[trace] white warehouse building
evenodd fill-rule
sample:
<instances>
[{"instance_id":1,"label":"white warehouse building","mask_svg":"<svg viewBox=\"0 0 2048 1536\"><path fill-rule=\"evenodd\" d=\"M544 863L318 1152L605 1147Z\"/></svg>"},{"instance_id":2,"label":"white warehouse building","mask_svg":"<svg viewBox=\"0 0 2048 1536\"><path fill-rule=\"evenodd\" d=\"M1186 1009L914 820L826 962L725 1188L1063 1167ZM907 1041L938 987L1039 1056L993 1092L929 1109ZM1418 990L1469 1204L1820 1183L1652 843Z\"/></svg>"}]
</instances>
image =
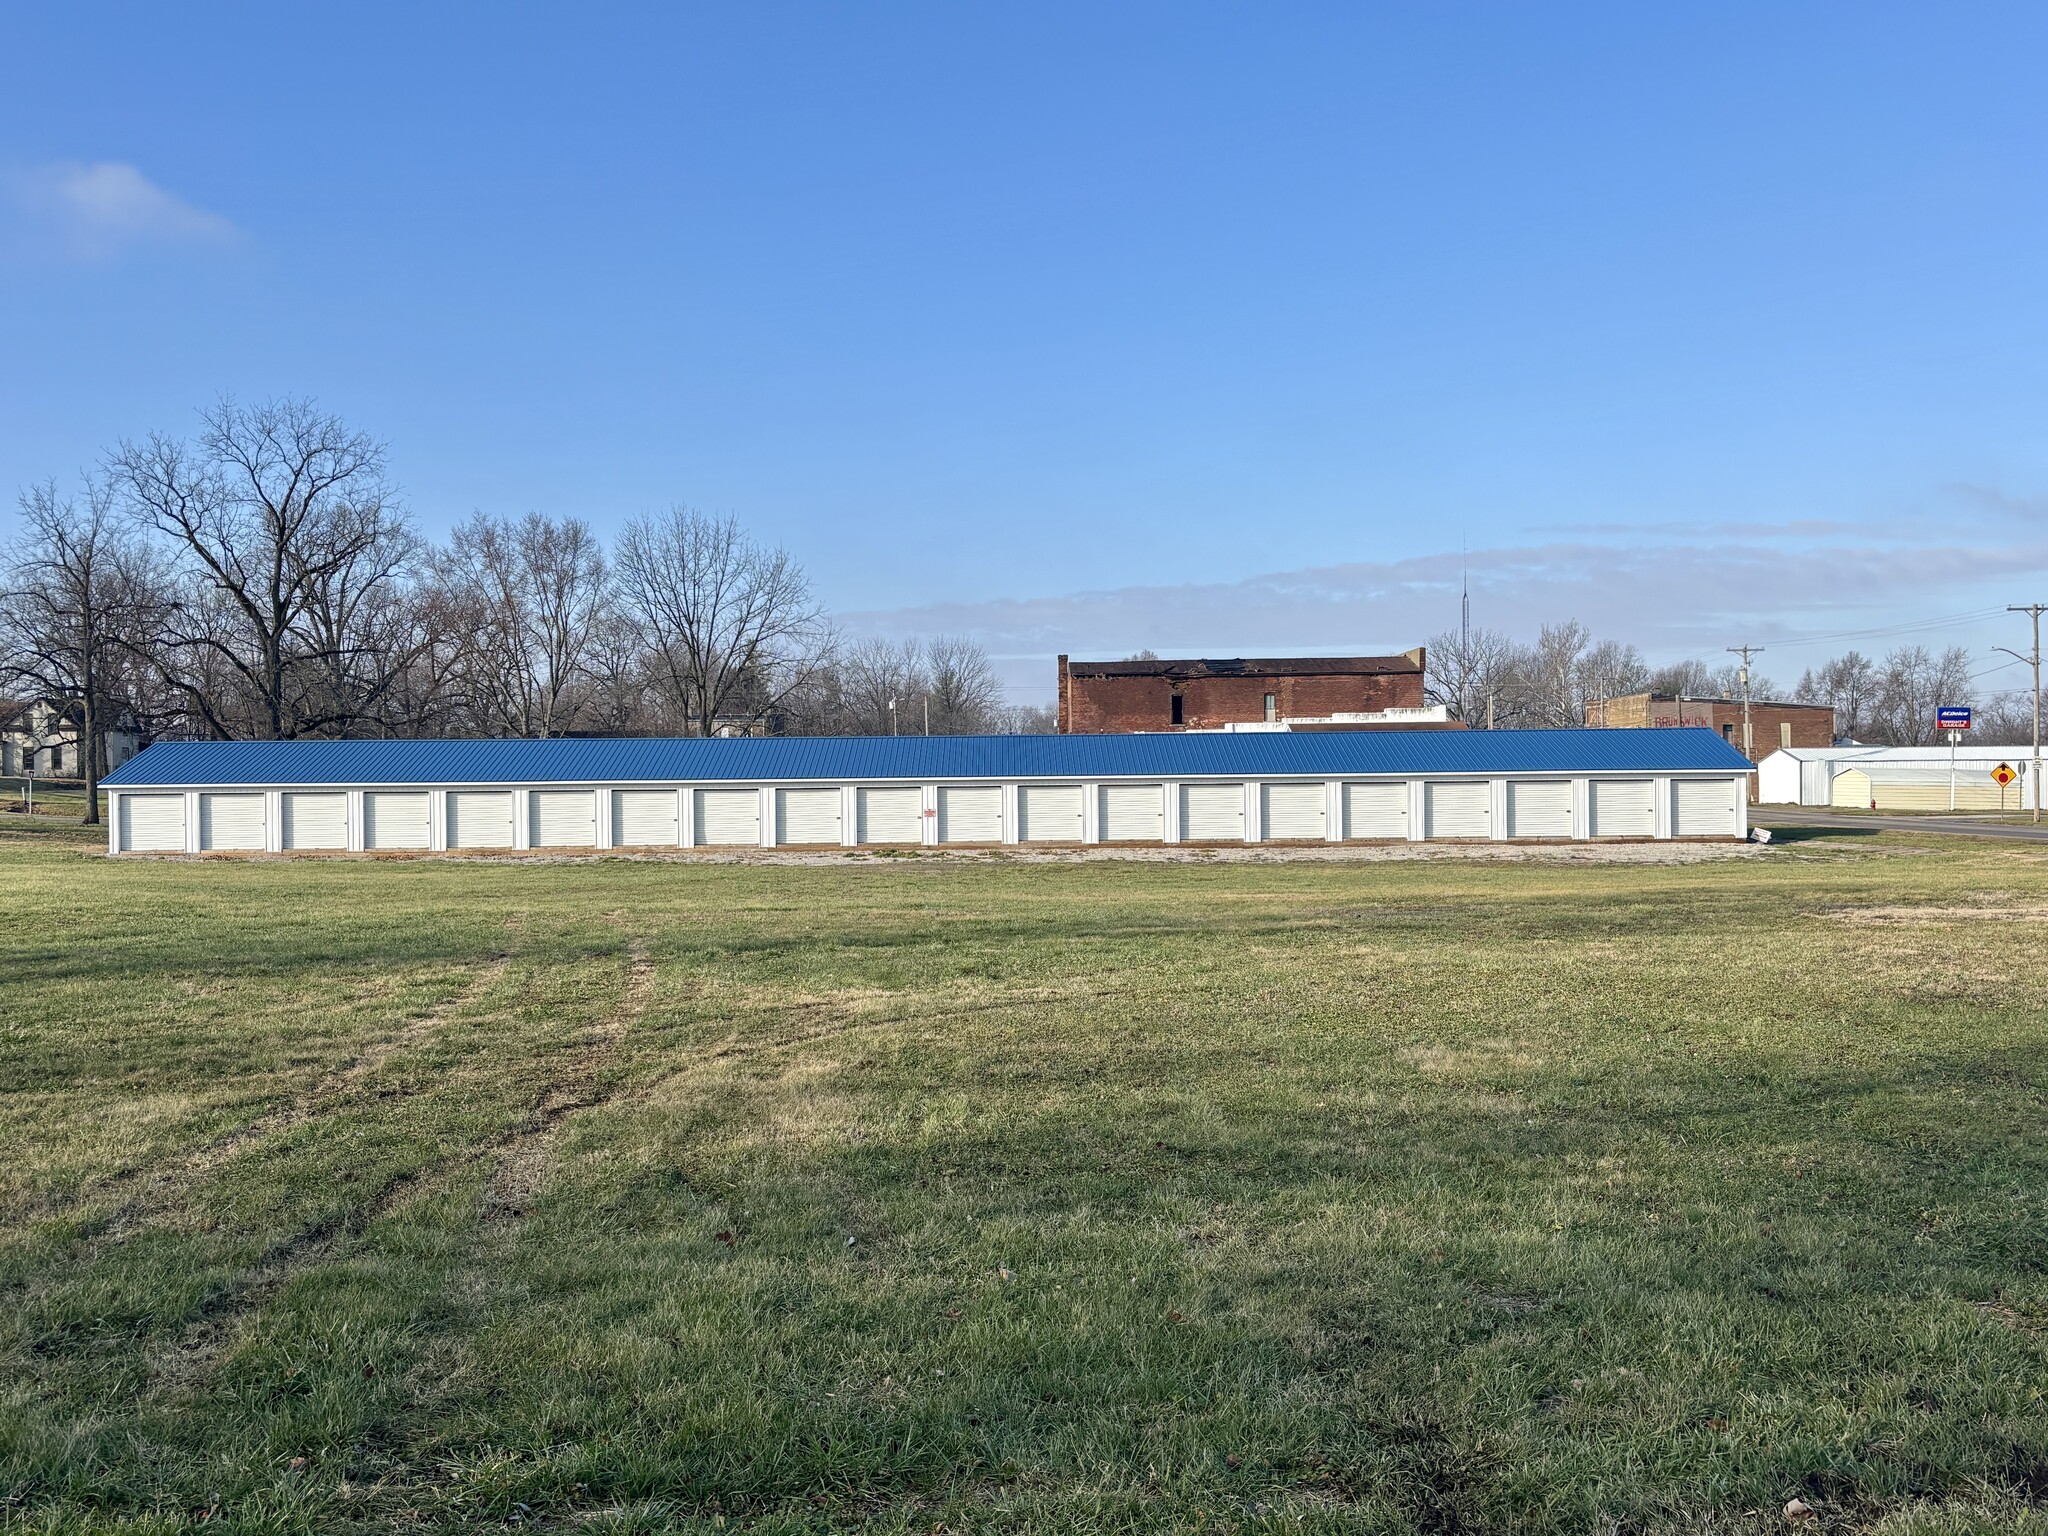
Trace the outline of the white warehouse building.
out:
<instances>
[{"instance_id":1,"label":"white warehouse building","mask_svg":"<svg viewBox=\"0 0 2048 1536\"><path fill-rule=\"evenodd\" d=\"M1410 731L873 738L453 740L157 743L107 778L113 854L784 847L1745 838L1747 761L1710 730L1570 730L1541 731Z\"/></svg>"},{"instance_id":2,"label":"white warehouse building","mask_svg":"<svg viewBox=\"0 0 2048 1536\"><path fill-rule=\"evenodd\" d=\"M1901 786L1916 782L1937 787L1923 796L1906 795L1898 804L1923 809L1945 809L1952 758L1948 744L1907 747L1855 745L1818 748L1783 748L1760 760L1756 773L1759 803L1810 806L1867 805L1870 777ZM2005 805L2017 810L2033 807L2035 795L2031 745L1958 744L1954 749L1959 809L1980 809ZM2019 777L2003 794L1989 780L1990 771L2001 762L2011 766ZM1869 769L1858 783L1839 782L1848 769Z\"/></svg>"}]
</instances>

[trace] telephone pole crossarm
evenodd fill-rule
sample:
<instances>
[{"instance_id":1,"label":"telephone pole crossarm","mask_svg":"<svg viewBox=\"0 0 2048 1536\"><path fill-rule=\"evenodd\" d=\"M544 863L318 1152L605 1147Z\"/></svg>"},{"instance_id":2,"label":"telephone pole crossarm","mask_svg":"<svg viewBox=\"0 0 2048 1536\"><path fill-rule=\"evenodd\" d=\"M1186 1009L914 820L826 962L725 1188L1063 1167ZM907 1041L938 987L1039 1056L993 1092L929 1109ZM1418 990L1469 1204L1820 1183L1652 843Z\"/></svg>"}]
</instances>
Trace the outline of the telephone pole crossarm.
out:
<instances>
[{"instance_id":1,"label":"telephone pole crossarm","mask_svg":"<svg viewBox=\"0 0 2048 1536\"><path fill-rule=\"evenodd\" d=\"M1741 656L1739 676L1743 714L1743 753L1751 762L1755 762L1751 716L1750 680L1749 669L1752 656L1763 654L1765 647L1746 645L1726 647L1730 653Z\"/></svg>"}]
</instances>

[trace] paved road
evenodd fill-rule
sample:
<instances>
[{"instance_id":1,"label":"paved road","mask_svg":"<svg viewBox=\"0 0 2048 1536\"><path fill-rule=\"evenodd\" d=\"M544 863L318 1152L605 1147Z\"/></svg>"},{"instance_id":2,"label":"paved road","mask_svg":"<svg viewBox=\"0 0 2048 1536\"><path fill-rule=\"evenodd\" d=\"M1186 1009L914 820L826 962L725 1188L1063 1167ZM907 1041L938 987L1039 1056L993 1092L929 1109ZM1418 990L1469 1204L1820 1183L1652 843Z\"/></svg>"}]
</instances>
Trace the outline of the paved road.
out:
<instances>
[{"instance_id":1,"label":"paved road","mask_svg":"<svg viewBox=\"0 0 2048 1536\"><path fill-rule=\"evenodd\" d=\"M1809 827L1853 830L1857 829L1935 833L1958 836L2048 843L2048 823L2012 825L1961 820L1950 821L1927 817L1893 817L1881 815L1838 815L1808 807L1752 806L1751 823L1771 828Z\"/></svg>"}]
</instances>

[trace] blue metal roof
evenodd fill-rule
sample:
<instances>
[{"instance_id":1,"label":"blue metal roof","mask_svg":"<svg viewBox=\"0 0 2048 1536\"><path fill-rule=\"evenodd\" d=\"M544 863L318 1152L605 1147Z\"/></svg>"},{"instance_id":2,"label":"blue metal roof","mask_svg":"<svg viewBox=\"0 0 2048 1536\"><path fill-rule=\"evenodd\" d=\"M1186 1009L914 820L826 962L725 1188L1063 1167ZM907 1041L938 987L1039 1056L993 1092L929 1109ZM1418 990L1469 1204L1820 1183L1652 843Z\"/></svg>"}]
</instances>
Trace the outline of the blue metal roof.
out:
<instances>
[{"instance_id":1,"label":"blue metal roof","mask_svg":"<svg viewBox=\"0 0 2048 1536\"><path fill-rule=\"evenodd\" d=\"M855 781L1053 778L1061 779L1586 773L1747 772L1750 764L1714 732L1700 728L1497 731L1363 731L1182 734L714 739L626 739L183 742L154 744L101 781L109 788L225 786Z\"/></svg>"}]
</instances>

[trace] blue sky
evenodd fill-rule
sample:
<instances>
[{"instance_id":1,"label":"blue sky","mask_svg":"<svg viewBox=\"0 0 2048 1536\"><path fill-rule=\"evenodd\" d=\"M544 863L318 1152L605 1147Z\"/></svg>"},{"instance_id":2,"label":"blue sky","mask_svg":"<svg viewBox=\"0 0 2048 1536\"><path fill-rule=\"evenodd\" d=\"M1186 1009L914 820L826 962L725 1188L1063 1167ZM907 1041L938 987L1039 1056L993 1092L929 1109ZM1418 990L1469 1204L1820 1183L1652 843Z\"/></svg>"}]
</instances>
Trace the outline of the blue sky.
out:
<instances>
[{"instance_id":1,"label":"blue sky","mask_svg":"<svg viewBox=\"0 0 2048 1536\"><path fill-rule=\"evenodd\" d=\"M430 532L472 511L576 513L604 529L673 501L733 514L797 553L850 631L970 631L998 654L1019 698L1049 693L1050 656L1401 649L1456 621L1460 544L1469 548L1476 620L1519 629L1573 614L1664 659L1759 640L1775 677L1848 643L2018 644L2021 630L1986 611L2048 595L2048 101L2048 11L2036 6L746 6L707 7L8 7L0 13L0 491L76 469L121 435L186 427L215 395L311 394L386 441L410 507Z\"/></svg>"}]
</instances>

